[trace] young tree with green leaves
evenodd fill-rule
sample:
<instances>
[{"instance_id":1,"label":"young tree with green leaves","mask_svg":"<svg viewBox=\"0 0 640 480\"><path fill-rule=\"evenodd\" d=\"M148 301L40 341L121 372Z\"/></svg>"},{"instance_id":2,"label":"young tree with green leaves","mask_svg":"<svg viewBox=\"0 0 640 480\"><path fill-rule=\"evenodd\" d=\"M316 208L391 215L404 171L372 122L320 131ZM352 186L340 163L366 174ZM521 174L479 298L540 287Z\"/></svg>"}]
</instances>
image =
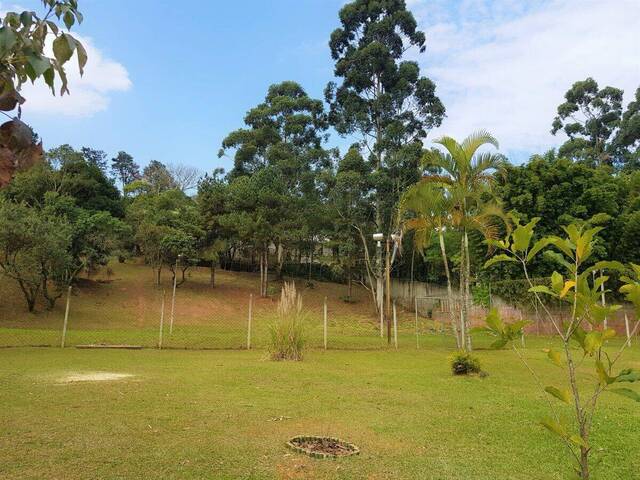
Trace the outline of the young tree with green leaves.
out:
<instances>
[{"instance_id":1,"label":"young tree with green leaves","mask_svg":"<svg viewBox=\"0 0 640 480\"><path fill-rule=\"evenodd\" d=\"M640 381L640 372L629 368L620 369L617 365L628 342L616 349L608 348L608 341L616 335L615 331L604 326L605 319L618 309L620 305L605 305L601 303L601 289L609 280L609 275L593 276L596 271L622 272L620 291L640 315L640 266L632 263L628 268L616 261L601 261L589 266L589 260L595 249L595 238L602 227L592 227L589 222L564 226L564 236L549 236L532 243L539 218L535 218L526 224L520 224L516 217L516 227L503 241L491 241L492 246L502 251L487 262L487 266L500 262L510 262L520 266L532 292L553 328L562 350L549 349L547 353L549 360L565 372L567 386L545 385L541 378L528 363L513 341L519 337L527 321L505 324L495 310L488 315L486 331L497 337L492 347L501 348L509 344L528 368L539 387L546 393L552 417L543 419L541 424L559 437L575 462L575 472L580 479L588 480L592 473L591 457L594 447L591 437L593 422L601 395L605 392L615 393L640 402L640 393L624 385ZM553 247L552 254L563 268L562 273L556 270L551 277L551 286L533 284L528 271L528 265L541 251ZM542 295L567 304L571 312L568 320L560 321L550 312ZM581 366L592 362L594 375L585 375ZM567 423L566 408L572 412L573 422ZM640 322L636 322L631 335L638 331Z\"/></svg>"}]
</instances>

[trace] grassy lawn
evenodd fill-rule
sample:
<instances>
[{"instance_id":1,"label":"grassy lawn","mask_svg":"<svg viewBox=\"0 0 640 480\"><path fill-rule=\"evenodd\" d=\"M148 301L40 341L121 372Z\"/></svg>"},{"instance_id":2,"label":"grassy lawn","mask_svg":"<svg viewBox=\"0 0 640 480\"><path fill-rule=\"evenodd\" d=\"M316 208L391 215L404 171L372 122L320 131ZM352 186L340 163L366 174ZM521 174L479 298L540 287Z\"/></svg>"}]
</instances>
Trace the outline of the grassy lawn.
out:
<instances>
[{"instance_id":1,"label":"grassy lawn","mask_svg":"<svg viewBox=\"0 0 640 480\"><path fill-rule=\"evenodd\" d=\"M447 357L450 352L437 336L425 337L424 349L361 351L309 351L303 363L278 363L266 360L264 351L107 351L67 349L15 348L0 351L0 479L32 478L87 479L103 478L331 479L567 479L566 457L555 439L536 424L547 413L542 396L536 391L527 372L511 351L478 351L489 377L455 378L449 374ZM636 403L606 394L595 422L593 444L602 460L595 479L638 479L640 414ZM288 451L283 444L290 436L303 433L335 435L358 444L362 455L336 461L311 459ZM526 355L547 382L560 384L560 371L543 358L546 339L530 339ZM134 375L119 381L59 383L65 375L80 372L111 372ZM640 347L634 346L623 363L640 368Z\"/></svg>"}]
</instances>

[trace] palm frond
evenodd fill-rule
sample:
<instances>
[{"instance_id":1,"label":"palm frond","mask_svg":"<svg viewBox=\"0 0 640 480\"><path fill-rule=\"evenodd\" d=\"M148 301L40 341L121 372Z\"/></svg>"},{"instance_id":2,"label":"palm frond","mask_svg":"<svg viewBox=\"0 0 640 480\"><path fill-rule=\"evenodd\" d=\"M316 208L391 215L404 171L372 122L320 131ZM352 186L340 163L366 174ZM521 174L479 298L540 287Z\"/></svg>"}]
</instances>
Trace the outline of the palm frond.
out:
<instances>
[{"instance_id":1,"label":"palm frond","mask_svg":"<svg viewBox=\"0 0 640 480\"><path fill-rule=\"evenodd\" d=\"M477 149L486 144L493 145L496 149L500 147L497 139L486 130L479 130L469 135L462 143L460 146L466 158L470 161L476 153Z\"/></svg>"}]
</instances>

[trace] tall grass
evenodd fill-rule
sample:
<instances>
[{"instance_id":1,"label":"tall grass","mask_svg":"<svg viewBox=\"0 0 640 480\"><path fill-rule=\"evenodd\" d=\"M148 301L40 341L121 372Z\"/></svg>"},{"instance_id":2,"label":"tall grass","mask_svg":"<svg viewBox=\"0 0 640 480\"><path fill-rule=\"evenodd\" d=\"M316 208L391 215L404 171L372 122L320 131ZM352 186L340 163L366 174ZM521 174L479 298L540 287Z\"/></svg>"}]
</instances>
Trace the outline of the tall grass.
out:
<instances>
[{"instance_id":1,"label":"tall grass","mask_svg":"<svg viewBox=\"0 0 640 480\"><path fill-rule=\"evenodd\" d=\"M285 282L282 289L278 310L277 318L270 326L270 340L269 349L270 355L273 360L289 360L300 361L303 357L303 350L305 345L304 326L304 315L302 309L302 299L296 290L295 283L291 282Z\"/></svg>"}]
</instances>

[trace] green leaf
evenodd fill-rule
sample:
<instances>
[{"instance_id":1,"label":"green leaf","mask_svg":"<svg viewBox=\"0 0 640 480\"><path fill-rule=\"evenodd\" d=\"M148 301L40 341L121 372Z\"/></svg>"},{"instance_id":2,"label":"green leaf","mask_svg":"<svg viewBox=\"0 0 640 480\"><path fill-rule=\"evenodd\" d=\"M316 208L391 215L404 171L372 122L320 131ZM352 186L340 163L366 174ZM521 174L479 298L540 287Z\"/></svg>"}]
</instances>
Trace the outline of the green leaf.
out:
<instances>
[{"instance_id":1,"label":"green leaf","mask_svg":"<svg viewBox=\"0 0 640 480\"><path fill-rule=\"evenodd\" d=\"M587 449L589 448L587 443L579 436L574 434L569 437L570 441L577 446Z\"/></svg>"},{"instance_id":2,"label":"green leaf","mask_svg":"<svg viewBox=\"0 0 640 480\"><path fill-rule=\"evenodd\" d=\"M550 360L556 365L560 367L563 367L563 361L562 357L560 353L552 349L548 349L547 351L547 355Z\"/></svg>"},{"instance_id":3,"label":"green leaf","mask_svg":"<svg viewBox=\"0 0 640 480\"><path fill-rule=\"evenodd\" d=\"M506 336L502 336L490 344L490 348L496 350L498 350L502 348L507 344L509 340Z\"/></svg>"},{"instance_id":4,"label":"green leaf","mask_svg":"<svg viewBox=\"0 0 640 480\"><path fill-rule=\"evenodd\" d=\"M597 331L591 331L586 334L584 342L584 351L591 355L597 350L602 347L603 343L603 336L601 332Z\"/></svg>"},{"instance_id":5,"label":"green leaf","mask_svg":"<svg viewBox=\"0 0 640 480\"><path fill-rule=\"evenodd\" d=\"M17 39L16 34L13 29L5 26L0 28L0 55L4 56L5 55L12 50L16 43Z\"/></svg>"},{"instance_id":6,"label":"green leaf","mask_svg":"<svg viewBox=\"0 0 640 480\"><path fill-rule=\"evenodd\" d=\"M553 386L548 386L544 388L546 392L567 404L571 404L572 398L573 398L571 392L567 390L563 390Z\"/></svg>"},{"instance_id":7,"label":"green leaf","mask_svg":"<svg viewBox=\"0 0 640 480\"><path fill-rule=\"evenodd\" d=\"M486 322L489 328L496 333L500 333L504 332L504 324L496 308L492 308L487 315Z\"/></svg>"},{"instance_id":8,"label":"green leaf","mask_svg":"<svg viewBox=\"0 0 640 480\"><path fill-rule=\"evenodd\" d=\"M624 396L633 400L637 402L640 402L640 394L639 394L635 391L628 388L619 388L615 389L610 389L609 391L616 394Z\"/></svg>"},{"instance_id":9,"label":"green leaf","mask_svg":"<svg viewBox=\"0 0 640 480\"><path fill-rule=\"evenodd\" d=\"M568 435L565 427L553 419L549 418L543 418L540 423L543 426L552 432L565 439L567 439Z\"/></svg>"},{"instance_id":10,"label":"green leaf","mask_svg":"<svg viewBox=\"0 0 640 480\"><path fill-rule=\"evenodd\" d=\"M33 12L27 11L23 11L20 15L20 20L23 26L28 29L32 24L33 22Z\"/></svg>"},{"instance_id":11,"label":"green leaf","mask_svg":"<svg viewBox=\"0 0 640 480\"><path fill-rule=\"evenodd\" d=\"M640 381L640 372L636 371L632 369L626 369L621 372L616 378L615 376L615 382L633 382Z\"/></svg>"},{"instance_id":12,"label":"green leaf","mask_svg":"<svg viewBox=\"0 0 640 480\"><path fill-rule=\"evenodd\" d=\"M602 385L608 385L614 382L615 380L614 378L610 377L601 361L600 360L596 360L595 364L596 366L596 370L599 378Z\"/></svg>"},{"instance_id":13,"label":"green leaf","mask_svg":"<svg viewBox=\"0 0 640 480\"><path fill-rule=\"evenodd\" d=\"M40 76L47 70L51 68L51 64L49 60L43 57L37 55L31 54L27 56L28 65L30 65L36 78Z\"/></svg>"},{"instance_id":14,"label":"green leaf","mask_svg":"<svg viewBox=\"0 0 640 480\"><path fill-rule=\"evenodd\" d=\"M554 292L550 290L547 286L543 285L538 285L532 287L528 289L529 292L534 293L543 293L554 296L558 296Z\"/></svg>"},{"instance_id":15,"label":"green leaf","mask_svg":"<svg viewBox=\"0 0 640 480\"><path fill-rule=\"evenodd\" d=\"M512 233L513 243L513 249L520 252L528 249L533 233L535 225L540 221L540 217L536 217L531 220L528 224L522 226L518 226Z\"/></svg>"},{"instance_id":16,"label":"green leaf","mask_svg":"<svg viewBox=\"0 0 640 480\"><path fill-rule=\"evenodd\" d=\"M485 261L484 267L486 268L494 264L501 262L517 262L517 260L516 259L505 254L499 254L494 256L486 262Z\"/></svg>"},{"instance_id":17,"label":"green leaf","mask_svg":"<svg viewBox=\"0 0 640 480\"><path fill-rule=\"evenodd\" d=\"M75 43L74 39L70 36L64 33L63 33L53 41L53 49L54 55L56 59L61 65L67 62L71 57L75 49Z\"/></svg>"},{"instance_id":18,"label":"green leaf","mask_svg":"<svg viewBox=\"0 0 640 480\"><path fill-rule=\"evenodd\" d=\"M63 21L67 29L71 29L75 21L75 18L71 11L66 11L63 16Z\"/></svg>"},{"instance_id":19,"label":"green leaf","mask_svg":"<svg viewBox=\"0 0 640 480\"><path fill-rule=\"evenodd\" d=\"M88 58L87 53L84 47L80 42L76 40L75 42L77 55L78 59L78 63L80 74L83 75L84 71L84 67L86 66Z\"/></svg>"},{"instance_id":20,"label":"green leaf","mask_svg":"<svg viewBox=\"0 0 640 480\"><path fill-rule=\"evenodd\" d=\"M554 271L551 276L551 284L552 290L556 292L557 293L561 292L562 289L564 285L564 280L561 274L555 271Z\"/></svg>"},{"instance_id":21,"label":"green leaf","mask_svg":"<svg viewBox=\"0 0 640 480\"><path fill-rule=\"evenodd\" d=\"M548 246L551 242L552 241L548 238L545 238L538 240L534 245L529 252L527 256L527 261L531 261L541 250Z\"/></svg>"}]
</instances>

